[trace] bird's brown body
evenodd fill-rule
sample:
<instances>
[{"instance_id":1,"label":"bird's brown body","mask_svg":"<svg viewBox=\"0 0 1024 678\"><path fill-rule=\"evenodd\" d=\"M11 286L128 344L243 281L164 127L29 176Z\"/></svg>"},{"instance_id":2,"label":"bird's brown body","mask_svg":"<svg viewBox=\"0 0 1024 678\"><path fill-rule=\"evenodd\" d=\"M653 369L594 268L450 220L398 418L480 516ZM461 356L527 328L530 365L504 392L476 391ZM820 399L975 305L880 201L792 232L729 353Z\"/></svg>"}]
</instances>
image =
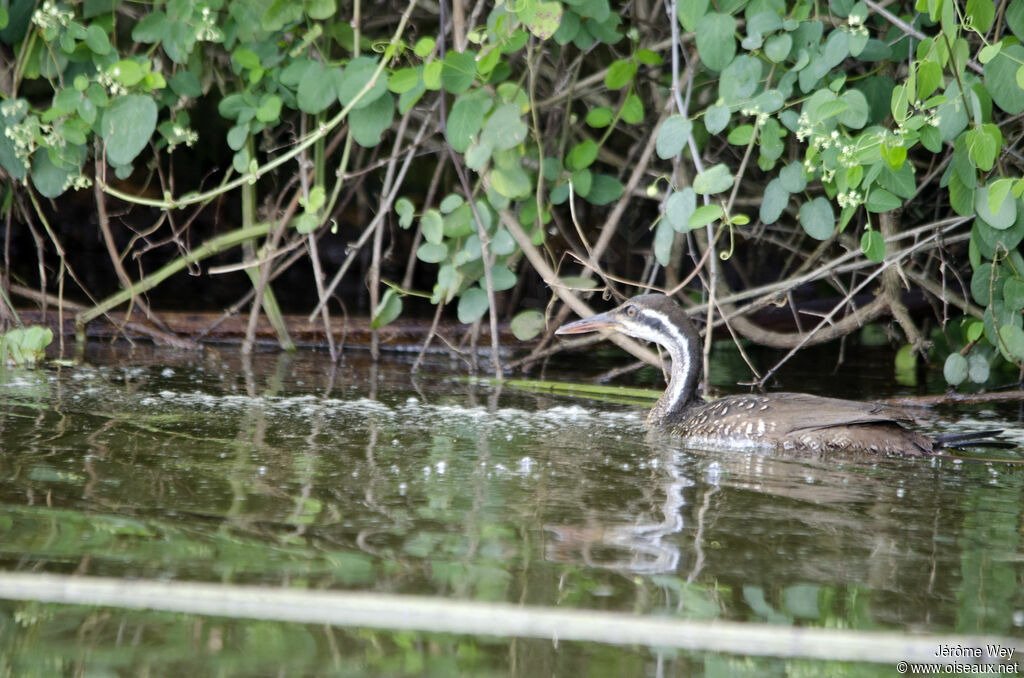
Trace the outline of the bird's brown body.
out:
<instances>
[{"instance_id":1,"label":"bird's brown body","mask_svg":"<svg viewBox=\"0 0 1024 678\"><path fill-rule=\"evenodd\" d=\"M994 432L931 438L903 427L914 420L906 411L888 406L795 393L781 393L766 395L733 395L707 403L696 394L702 371L699 335L683 310L667 296L652 294L632 298L609 312L564 325L555 334L570 334L610 329L638 338L658 343L667 349L672 359L672 371L668 387L648 416L648 424L681 438L687 445L707 449L746 449L815 453L844 452L912 456L933 455L945 445L988 436Z\"/></svg>"},{"instance_id":2,"label":"bird's brown body","mask_svg":"<svg viewBox=\"0 0 1024 678\"><path fill-rule=\"evenodd\" d=\"M913 422L906 412L895 408L797 393L779 393L768 395L741 395L729 396L706 403L695 403L684 411L678 420L656 424L694 447L716 449L751 449L821 453L838 451L913 456L931 455L936 451L933 441L921 434L904 428L901 424Z\"/></svg>"}]
</instances>

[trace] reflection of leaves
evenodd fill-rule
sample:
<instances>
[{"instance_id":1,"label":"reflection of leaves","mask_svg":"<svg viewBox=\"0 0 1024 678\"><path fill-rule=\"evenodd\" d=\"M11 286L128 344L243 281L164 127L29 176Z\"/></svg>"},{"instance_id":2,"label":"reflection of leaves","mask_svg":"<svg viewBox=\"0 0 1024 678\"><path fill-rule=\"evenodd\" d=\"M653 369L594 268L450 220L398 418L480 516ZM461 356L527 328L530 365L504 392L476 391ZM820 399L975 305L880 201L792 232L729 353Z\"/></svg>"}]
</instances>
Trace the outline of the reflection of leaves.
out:
<instances>
[{"instance_id":1,"label":"reflection of leaves","mask_svg":"<svg viewBox=\"0 0 1024 678\"><path fill-rule=\"evenodd\" d=\"M496 601L505 599L511 576L507 569L498 565L482 564L433 560L430 564L432 578L439 588L448 589L464 593L470 593L474 599Z\"/></svg>"},{"instance_id":2,"label":"reflection of leaves","mask_svg":"<svg viewBox=\"0 0 1024 678\"><path fill-rule=\"evenodd\" d=\"M956 628L957 632L976 632L979 628L991 633L1006 633L1011 631L1013 612L1019 593L1014 566L1020 544L1019 522L1021 510L1020 495L1022 482L1020 478L1010 474L1001 474L999 487L977 487L969 491L963 501L964 520L962 529L960 565L960 588L957 594L958 606Z\"/></svg>"},{"instance_id":3,"label":"reflection of leaves","mask_svg":"<svg viewBox=\"0 0 1024 678\"><path fill-rule=\"evenodd\" d=\"M666 575L655 575L650 578L653 583L666 589L679 599L678 606L688 619L715 619L720 617L722 612L718 590L700 584L688 582L682 578Z\"/></svg>"}]
</instances>

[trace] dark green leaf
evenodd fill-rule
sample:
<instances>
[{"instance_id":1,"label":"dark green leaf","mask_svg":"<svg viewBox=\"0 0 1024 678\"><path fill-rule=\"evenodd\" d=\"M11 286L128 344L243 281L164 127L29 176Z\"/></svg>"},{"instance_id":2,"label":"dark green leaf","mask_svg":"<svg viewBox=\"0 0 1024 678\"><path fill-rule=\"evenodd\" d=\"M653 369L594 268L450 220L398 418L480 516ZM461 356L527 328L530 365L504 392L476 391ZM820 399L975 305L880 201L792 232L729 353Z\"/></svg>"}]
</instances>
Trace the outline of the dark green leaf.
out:
<instances>
[{"instance_id":1,"label":"dark green leaf","mask_svg":"<svg viewBox=\"0 0 1024 678\"><path fill-rule=\"evenodd\" d=\"M182 69L169 79L169 85L172 91L177 95L181 97L194 98L198 98L202 93L201 85L198 79L192 72Z\"/></svg>"},{"instance_id":2,"label":"dark green leaf","mask_svg":"<svg viewBox=\"0 0 1024 678\"><path fill-rule=\"evenodd\" d=\"M586 197L587 201L595 205L604 205L612 202L620 198L623 192L623 186L615 177L604 174L597 174L593 177L591 189Z\"/></svg>"},{"instance_id":3,"label":"dark green leaf","mask_svg":"<svg viewBox=\"0 0 1024 678\"><path fill-rule=\"evenodd\" d=\"M1014 115L1021 113L1024 109L1024 92L1016 82L1016 72L1024 60L1024 47L1018 44L1004 47L999 54L984 66L984 81L995 103L1005 112Z\"/></svg>"},{"instance_id":4,"label":"dark green leaf","mask_svg":"<svg viewBox=\"0 0 1024 678\"><path fill-rule=\"evenodd\" d=\"M992 25L995 14L995 3L990 0L967 0L966 9L966 15L971 21L971 26L981 34L985 34Z\"/></svg>"},{"instance_id":5,"label":"dark green leaf","mask_svg":"<svg viewBox=\"0 0 1024 678\"><path fill-rule=\"evenodd\" d=\"M312 19L317 20L325 20L330 18L336 14L337 10L335 0L304 0L305 13Z\"/></svg>"},{"instance_id":6,"label":"dark green leaf","mask_svg":"<svg viewBox=\"0 0 1024 678\"><path fill-rule=\"evenodd\" d=\"M607 89L616 90L626 86L632 79L636 72L636 64L630 59L620 59L613 62L609 67L605 76L605 86Z\"/></svg>"},{"instance_id":7,"label":"dark green leaf","mask_svg":"<svg viewBox=\"0 0 1024 678\"><path fill-rule=\"evenodd\" d=\"M427 242L433 244L440 244L443 239L443 219L440 213L437 209L432 208L427 210L420 218L420 226L422 235Z\"/></svg>"},{"instance_id":8,"label":"dark green leaf","mask_svg":"<svg viewBox=\"0 0 1024 678\"><path fill-rule=\"evenodd\" d=\"M440 210L442 214L449 214L459 207L465 204L465 200L459 195L455 193L451 193L444 197L439 206Z\"/></svg>"},{"instance_id":9,"label":"dark green leaf","mask_svg":"<svg viewBox=\"0 0 1024 678\"><path fill-rule=\"evenodd\" d=\"M40 148L33 154L31 172L32 182L41 195L48 198L55 198L59 196L66 190L69 178L74 174L78 173L77 169L60 166L52 162L46 149Z\"/></svg>"},{"instance_id":10,"label":"dark green leaf","mask_svg":"<svg viewBox=\"0 0 1024 678\"><path fill-rule=\"evenodd\" d=\"M994 269L992 263L983 263L975 269L970 283L972 297L977 304L988 307L998 296L1002 289L1002 284L998 275L998 267Z\"/></svg>"},{"instance_id":11,"label":"dark green leaf","mask_svg":"<svg viewBox=\"0 0 1024 678\"><path fill-rule=\"evenodd\" d=\"M902 206L902 201L895 195L884 189L875 187L871 190L867 197L865 204L866 209L871 212L880 213L897 209Z\"/></svg>"},{"instance_id":12,"label":"dark green leaf","mask_svg":"<svg viewBox=\"0 0 1024 678\"><path fill-rule=\"evenodd\" d=\"M110 67L108 72L112 78L127 87L132 87L138 84L144 76L142 69L139 64L130 59L124 59L117 62Z\"/></svg>"},{"instance_id":13,"label":"dark green leaf","mask_svg":"<svg viewBox=\"0 0 1024 678\"><path fill-rule=\"evenodd\" d=\"M529 178L523 169L518 164L506 167L493 167L490 173L491 185L500 195L510 199L516 199L524 197L530 194L532 188Z\"/></svg>"},{"instance_id":14,"label":"dark green leaf","mask_svg":"<svg viewBox=\"0 0 1024 678\"><path fill-rule=\"evenodd\" d=\"M854 89L850 89L843 94L840 100L847 104L847 108L839 113L837 118L840 123L845 126L852 129L858 129L864 127L868 120L869 110L868 104L864 95L858 90Z\"/></svg>"},{"instance_id":15,"label":"dark green leaf","mask_svg":"<svg viewBox=\"0 0 1024 678\"><path fill-rule=\"evenodd\" d=\"M698 228L703 227L724 216L724 210L719 204L711 204L701 206L695 210L689 221L688 230L692 230Z\"/></svg>"},{"instance_id":16,"label":"dark green leaf","mask_svg":"<svg viewBox=\"0 0 1024 678\"><path fill-rule=\"evenodd\" d=\"M517 245L510 233L505 228L500 228L492 239L490 245L491 252L499 256L503 256L511 254L516 251Z\"/></svg>"},{"instance_id":17,"label":"dark green leaf","mask_svg":"<svg viewBox=\"0 0 1024 678\"><path fill-rule=\"evenodd\" d=\"M403 68L394 72L388 79L388 89L396 94L401 94L414 88L420 81L420 74L418 70L413 68Z\"/></svg>"},{"instance_id":18,"label":"dark green leaf","mask_svg":"<svg viewBox=\"0 0 1024 678\"><path fill-rule=\"evenodd\" d=\"M969 370L967 358L955 352L949 355L944 363L943 372L944 377L947 383L954 386L958 385L963 382L968 378Z\"/></svg>"},{"instance_id":19,"label":"dark green leaf","mask_svg":"<svg viewBox=\"0 0 1024 678\"><path fill-rule=\"evenodd\" d=\"M475 285L468 288L461 294L457 308L457 312L458 318L461 323L468 324L472 323L481 318L487 310L489 306L488 298L486 291Z\"/></svg>"},{"instance_id":20,"label":"dark green leaf","mask_svg":"<svg viewBox=\"0 0 1024 678\"><path fill-rule=\"evenodd\" d=\"M400 197L395 204L395 210L399 217L399 224L401 228L406 229L412 224L415 209L413 204L407 197Z\"/></svg>"},{"instance_id":21,"label":"dark green leaf","mask_svg":"<svg viewBox=\"0 0 1024 678\"><path fill-rule=\"evenodd\" d=\"M1018 205L1016 221L1011 228L1004 230L994 229L981 219L976 219L972 228L972 241L984 257L990 259L997 258L997 251L1002 253L1015 251L1024 236L1024 210Z\"/></svg>"},{"instance_id":22,"label":"dark green leaf","mask_svg":"<svg viewBox=\"0 0 1024 678\"><path fill-rule=\"evenodd\" d=\"M553 36L556 43L563 46L571 42L577 35L581 27L579 15L572 11L564 12L563 13L561 22L558 29Z\"/></svg>"},{"instance_id":23,"label":"dark green leaf","mask_svg":"<svg viewBox=\"0 0 1024 678\"><path fill-rule=\"evenodd\" d=\"M730 144L737 145L745 145L749 143L753 137L754 127L752 124L745 124L734 128L728 135L727 140Z\"/></svg>"},{"instance_id":24,"label":"dark green leaf","mask_svg":"<svg viewBox=\"0 0 1024 678\"><path fill-rule=\"evenodd\" d=\"M515 286L517 280L515 274L506 266L501 264L497 264L491 267L491 280L494 291L502 291L510 289Z\"/></svg>"},{"instance_id":25,"label":"dark green leaf","mask_svg":"<svg viewBox=\"0 0 1024 678\"><path fill-rule=\"evenodd\" d=\"M969 156L975 167L985 172L990 171L993 167L1002 143L1002 135L998 127L992 124L986 124L967 131L966 142Z\"/></svg>"},{"instance_id":26,"label":"dark green leaf","mask_svg":"<svg viewBox=\"0 0 1024 678\"><path fill-rule=\"evenodd\" d=\"M878 184L897 196L907 200L911 199L915 194L917 189L912 164L908 163L904 163L897 172L893 170L887 165L882 167L876 179Z\"/></svg>"},{"instance_id":27,"label":"dark green leaf","mask_svg":"<svg viewBox=\"0 0 1024 678\"><path fill-rule=\"evenodd\" d=\"M696 32L697 49L703 64L713 71L720 72L732 61L737 49L735 36L736 26L736 21L731 15L714 12L703 15L697 23Z\"/></svg>"},{"instance_id":28,"label":"dark green leaf","mask_svg":"<svg viewBox=\"0 0 1024 678\"><path fill-rule=\"evenodd\" d=\"M478 143L470 145L466 152L465 157L467 167L478 172L482 170L491 157L493 149L490 144L484 143Z\"/></svg>"},{"instance_id":29,"label":"dark green leaf","mask_svg":"<svg viewBox=\"0 0 1024 678\"><path fill-rule=\"evenodd\" d=\"M594 289L597 287L597 283L591 278L580 276L562 276L561 281L565 286L572 289L583 290Z\"/></svg>"},{"instance_id":30,"label":"dark green leaf","mask_svg":"<svg viewBox=\"0 0 1024 678\"><path fill-rule=\"evenodd\" d=\"M457 152L464 153L481 130L485 113L490 106L490 101L481 97L461 95L456 100L448 116L447 126L449 143Z\"/></svg>"},{"instance_id":31,"label":"dark green leaf","mask_svg":"<svg viewBox=\"0 0 1024 678\"><path fill-rule=\"evenodd\" d=\"M711 195L723 192L732 187L734 178L728 166L723 163L719 163L696 176L693 182L693 189L698 193L704 195Z\"/></svg>"},{"instance_id":32,"label":"dark green leaf","mask_svg":"<svg viewBox=\"0 0 1024 678\"><path fill-rule=\"evenodd\" d=\"M110 52L111 46L106 33L100 25L96 24L90 24L87 30L85 40L86 44L92 52L98 55L105 55Z\"/></svg>"},{"instance_id":33,"label":"dark green leaf","mask_svg":"<svg viewBox=\"0 0 1024 678\"><path fill-rule=\"evenodd\" d=\"M1007 307L1000 296L995 299L984 311L983 317L985 338L994 346L998 346L1000 351L1007 360L1011 360L1010 356L1004 351L998 330L1003 327L1011 325L1018 328L1022 327L1024 316L1018 311L1014 311Z\"/></svg>"},{"instance_id":34,"label":"dark green leaf","mask_svg":"<svg viewBox=\"0 0 1024 678\"><path fill-rule=\"evenodd\" d=\"M332 71L319 62L311 61L305 70L298 86L296 101L299 109L306 113L315 114L324 110L335 100L334 79Z\"/></svg>"},{"instance_id":35,"label":"dark green leaf","mask_svg":"<svg viewBox=\"0 0 1024 678\"><path fill-rule=\"evenodd\" d=\"M136 23L132 30L131 36L133 41L143 43L155 43L163 40L167 29L167 18L164 12L158 10L149 13Z\"/></svg>"},{"instance_id":36,"label":"dark green leaf","mask_svg":"<svg viewBox=\"0 0 1024 678\"><path fill-rule=\"evenodd\" d=\"M482 143L490 145L495 150L505 150L514 148L525 140L529 129L522 120L519 105L515 103L506 103L497 107L490 115L484 125L481 139Z\"/></svg>"},{"instance_id":37,"label":"dark green leaf","mask_svg":"<svg viewBox=\"0 0 1024 678\"><path fill-rule=\"evenodd\" d=\"M401 297L397 294L393 288L388 288L385 292L381 300L376 313L371 322L371 329L375 330L388 324L398 318L402 310L402 302Z\"/></svg>"},{"instance_id":38,"label":"dark green leaf","mask_svg":"<svg viewBox=\"0 0 1024 678\"><path fill-rule=\"evenodd\" d=\"M694 32L697 28L697 23L705 14L709 4L709 0L679 0L677 7L677 12L679 20L687 32Z\"/></svg>"},{"instance_id":39,"label":"dark green leaf","mask_svg":"<svg viewBox=\"0 0 1024 678\"><path fill-rule=\"evenodd\" d=\"M656 140L656 152L660 159L668 159L677 156L687 144L692 131L692 122L679 114L675 114L666 119L659 129Z\"/></svg>"},{"instance_id":40,"label":"dark green leaf","mask_svg":"<svg viewBox=\"0 0 1024 678\"><path fill-rule=\"evenodd\" d=\"M676 231L666 218L664 218L657 223L653 240L653 252L658 263L663 266L668 266L671 261L671 250Z\"/></svg>"},{"instance_id":41,"label":"dark green leaf","mask_svg":"<svg viewBox=\"0 0 1024 678\"><path fill-rule=\"evenodd\" d=\"M11 176L20 181L24 181L28 172L28 165L17 155L13 142L5 135L0 133L0 166Z\"/></svg>"},{"instance_id":42,"label":"dark green leaf","mask_svg":"<svg viewBox=\"0 0 1024 678\"><path fill-rule=\"evenodd\" d=\"M712 105L705 110L704 117L704 123L708 132L713 135L719 133L727 126L731 116L730 107L723 105Z\"/></svg>"},{"instance_id":43,"label":"dark green leaf","mask_svg":"<svg viewBox=\"0 0 1024 678\"><path fill-rule=\"evenodd\" d=\"M573 147L567 156L566 165L569 169L584 169L589 167L596 159L599 148L597 143L592 140L588 139Z\"/></svg>"},{"instance_id":44,"label":"dark green leaf","mask_svg":"<svg viewBox=\"0 0 1024 678\"><path fill-rule=\"evenodd\" d=\"M273 0L262 15L262 28L267 31L274 32L282 29L289 24L293 24L302 20L302 5L292 0Z\"/></svg>"},{"instance_id":45,"label":"dark green leaf","mask_svg":"<svg viewBox=\"0 0 1024 678\"><path fill-rule=\"evenodd\" d=\"M1013 277L1007 279L1004 285L1003 292L1003 298L1009 309L1013 311L1019 311L1024 309L1024 278L1020 277ZM1024 271L1020 274L1024 277Z\"/></svg>"},{"instance_id":46,"label":"dark green leaf","mask_svg":"<svg viewBox=\"0 0 1024 678\"><path fill-rule=\"evenodd\" d=\"M802 191L806 188L807 181L804 172L803 162L798 161L794 161L779 171L779 177L782 187L790 193L796 193Z\"/></svg>"},{"instance_id":47,"label":"dark green leaf","mask_svg":"<svg viewBox=\"0 0 1024 678\"><path fill-rule=\"evenodd\" d=\"M571 4L576 5L576 10L581 16L590 17L600 22L605 20L610 15L610 6L608 0L574 0Z\"/></svg>"},{"instance_id":48,"label":"dark green leaf","mask_svg":"<svg viewBox=\"0 0 1024 678\"><path fill-rule=\"evenodd\" d=\"M799 211L799 222L806 233L817 240L826 240L832 236L836 225L834 213L831 203L825 197L818 197L803 204Z\"/></svg>"},{"instance_id":49,"label":"dark green leaf","mask_svg":"<svg viewBox=\"0 0 1024 678\"><path fill-rule=\"evenodd\" d=\"M957 137L954 145L953 168L956 175L963 184L965 188L974 189L977 185L977 175L975 166L969 155L966 142L968 132L964 132Z\"/></svg>"},{"instance_id":50,"label":"dark green leaf","mask_svg":"<svg viewBox=\"0 0 1024 678\"><path fill-rule=\"evenodd\" d=\"M534 310L524 310L514 316L510 324L510 328L514 336L523 342L535 338L544 328L544 316L540 311Z\"/></svg>"},{"instance_id":51,"label":"dark green leaf","mask_svg":"<svg viewBox=\"0 0 1024 678\"><path fill-rule=\"evenodd\" d=\"M1005 15L1006 22L1017 39L1024 41L1024 0L1012 0L1006 4Z\"/></svg>"},{"instance_id":52,"label":"dark green leaf","mask_svg":"<svg viewBox=\"0 0 1024 678\"><path fill-rule=\"evenodd\" d=\"M692 187L686 187L671 194L666 202L663 222L669 224L675 231L682 232L690 231L690 220L697 208L697 202L696 193Z\"/></svg>"},{"instance_id":53,"label":"dark green leaf","mask_svg":"<svg viewBox=\"0 0 1024 678\"><path fill-rule=\"evenodd\" d=\"M547 40L558 30L563 14L562 4L556 2L537 0L523 0L518 3L516 13L520 19L527 27L530 32L540 40Z\"/></svg>"},{"instance_id":54,"label":"dark green leaf","mask_svg":"<svg viewBox=\"0 0 1024 678\"><path fill-rule=\"evenodd\" d=\"M988 381L990 374L990 367L987 358L983 355L974 351L968 358L969 376L970 380L975 383L984 383Z\"/></svg>"},{"instance_id":55,"label":"dark green leaf","mask_svg":"<svg viewBox=\"0 0 1024 678\"><path fill-rule=\"evenodd\" d=\"M443 218L443 234L449 238L456 239L468 236L476 233L476 227L471 207L467 203L463 203ZM480 246L479 240L476 235L472 236L477 239L475 245L478 250Z\"/></svg>"},{"instance_id":56,"label":"dark green leaf","mask_svg":"<svg viewBox=\"0 0 1024 678\"><path fill-rule=\"evenodd\" d=\"M999 347L1004 356L1012 361L1017 362L1024 360L1024 330L1017 326L1012 324L1006 324L999 327L998 331L999 343Z\"/></svg>"},{"instance_id":57,"label":"dark green leaf","mask_svg":"<svg viewBox=\"0 0 1024 678\"><path fill-rule=\"evenodd\" d=\"M571 175L571 182L573 189L578 196L585 198L590 192L593 181L593 174L590 169L574 170Z\"/></svg>"},{"instance_id":58,"label":"dark green leaf","mask_svg":"<svg viewBox=\"0 0 1024 678\"><path fill-rule=\"evenodd\" d=\"M883 261L886 253L886 244L884 238L880 232L875 230L866 230L862 236L861 245L862 250L866 257L871 260L877 262Z\"/></svg>"},{"instance_id":59,"label":"dark green leaf","mask_svg":"<svg viewBox=\"0 0 1024 678\"><path fill-rule=\"evenodd\" d=\"M279 118L283 103L282 99L278 95L266 94L262 98L256 112L256 119L261 122L270 123L275 121Z\"/></svg>"},{"instance_id":60,"label":"dark green leaf","mask_svg":"<svg viewBox=\"0 0 1024 678\"><path fill-rule=\"evenodd\" d=\"M732 106L746 103L760 87L763 74L763 68L761 60L753 58L745 54L741 54L732 61L722 72L719 84L719 103Z\"/></svg>"},{"instance_id":61,"label":"dark green leaf","mask_svg":"<svg viewBox=\"0 0 1024 678\"><path fill-rule=\"evenodd\" d=\"M473 51L463 52L448 51L445 57L441 72L441 83L445 90L453 94L460 94L468 89L473 83L476 73L476 55Z\"/></svg>"},{"instance_id":62,"label":"dark green leaf","mask_svg":"<svg viewBox=\"0 0 1024 678\"><path fill-rule=\"evenodd\" d=\"M427 263L439 263L448 257L448 250L445 245L426 242L420 245L417 251L417 258Z\"/></svg>"},{"instance_id":63,"label":"dark green leaf","mask_svg":"<svg viewBox=\"0 0 1024 678\"><path fill-rule=\"evenodd\" d=\"M994 229L1003 230L1008 229L1015 224L1017 216L1017 200L1011 195L1004 193L997 212L993 212L991 208L990 193L994 186L999 190L998 179L975 191L975 209L979 218Z\"/></svg>"},{"instance_id":64,"label":"dark green leaf","mask_svg":"<svg viewBox=\"0 0 1024 678\"><path fill-rule=\"evenodd\" d=\"M353 109L359 109L367 107L374 103L387 92L387 78L383 73L373 80L378 67L378 61L377 57L361 56L353 59L346 65L342 74L336 85L338 99L343 106L349 105L372 80L374 85L354 104Z\"/></svg>"},{"instance_id":65,"label":"dark green leaf","mask_svg":"<svg viewBox=\"0 0 1024 678\"><path fill-rule=\"evenodd\" d=\"M353 109L349 115L349 124L354 140L363 147L372 147L380 143L382 133L390 127L394 116L394 98L386 92L384 96L377 97L369 106Z\"/></svg>"},{"instance_id":66,"label":"dark green leaf","mask_svg":"<svg viewBox=\"0 0 1024 678\"><path fill-rule=\"evenodd\" d=\"M772 224L777 222L789 201L790 193L785 187L781 178L775 178L770 181L766 187L760 208L759 218L765 224Z\"/></svg>"},{"instance_id":67,"label":"dark green leaf","mask_svg":"<svg viewBox=\"0 0 1024 678\"><path fill-rule=\"evenodd\" d=\"M792 37L787 33L770 36L764 44L764 51L766 56L772 61L779 64L787 58L792 47Z\"/></svg>"},{"instance_id":68,"label":"dark green leaf","mask_svg":"<svg viewBox=\"0 0 1024 678\"><path fill-rule=\"evenodd\" d=\"M642 121L644 117L644 108L641 99L635 94L630 94L626 99L622 107L621 114L621 119L628 124L636 124Z\"/></svg>"},{"instance_id":69,"label":"dark green leaf","mask_svg":"<svg viewBox=\"0 0 1024 678\"><path fill-rule=\"evenodd\" d=\"M242 148L248 136L249 128L248 122L233 126L226 135L226 140L229 146L232 150L237 151Z\"/></svg>"},{"instance_id":70,"label":"dark green leaf","mask_svg":"<svg viewBox=\"0 0 1024 678\"><path fill-rule=\"evenodd\" d=\"M140 95L126 95L114 99L104 114L102 126L106 157L112 165L129 165L145 147L156 128L157 114L157 105L152 98Z\"/></svg>"},{"instance_id":71,"label":"dark green leaf","mask_svg":"<svg viewBox=\"0 0 1024 678\"><path fill-rule=\"evenodd\" d=\"M590 126L596 128L603 128L609 125L613 117L613 112L610 108L601 106L591 109L586 116L586 123Z\"/></svg>"}]
</instances>

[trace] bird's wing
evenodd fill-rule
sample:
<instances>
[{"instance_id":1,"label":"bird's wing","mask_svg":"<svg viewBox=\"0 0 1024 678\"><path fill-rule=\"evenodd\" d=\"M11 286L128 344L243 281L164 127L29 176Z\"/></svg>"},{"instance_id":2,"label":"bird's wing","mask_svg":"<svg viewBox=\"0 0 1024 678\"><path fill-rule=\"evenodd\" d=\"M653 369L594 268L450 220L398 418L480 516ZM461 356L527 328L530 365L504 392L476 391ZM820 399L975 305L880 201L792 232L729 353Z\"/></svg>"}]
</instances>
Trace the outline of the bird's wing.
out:
<instances>
[{"instance_id":1,"label":"bird's wing","mask_svg":"<svg viewBox=\"0 0 1024 678\"><path fill-rule=\"evenodd\" d=\"M703 406L711 410L707 413L720 424L740 424L759 419L774 423L776 432L784 435L795 432L849 425L888 423L913 423L913 417L905 410L875 403L844 400L796 393L778 393L765 396L727 396Z\"/></svg>"}]
</instances>

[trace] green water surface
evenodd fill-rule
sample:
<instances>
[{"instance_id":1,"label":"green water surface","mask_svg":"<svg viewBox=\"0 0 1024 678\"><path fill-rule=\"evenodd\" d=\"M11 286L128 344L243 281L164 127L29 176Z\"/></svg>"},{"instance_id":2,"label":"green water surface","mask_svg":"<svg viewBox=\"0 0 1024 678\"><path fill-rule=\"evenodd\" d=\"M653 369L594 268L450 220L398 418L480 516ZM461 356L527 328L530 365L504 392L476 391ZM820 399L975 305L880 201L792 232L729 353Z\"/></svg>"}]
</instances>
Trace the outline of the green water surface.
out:
<instances>
[{"instance_id":1,"label":"green water surface","mask_svg":"<svg viewBox=\"0 0 1024 678\"><path fill-rule=\"evenodd\" d=\"M390 355L377 364L351 350L337 367L321 353L256 355L248 363L229 348L203 354L93 346L79 366L6 372L0 386L0 570L379 592L655 615L845 629L1024 636L1024 548L1021 543L1024 469L1010 464L952 460L855 459L813 460L694 451L645 434L643 408L466 383L464 365L436 361L411 378L411 358ZM670 676L893 675L893 667L500 637L319 626L32 602L0 601L0 676ZM926 425L962 431L997 426L1020 438L1021 414L1014 407L928 413ZM821 393L828 385L821 382L785 386Z\"/></svg>"}]
</instances>

